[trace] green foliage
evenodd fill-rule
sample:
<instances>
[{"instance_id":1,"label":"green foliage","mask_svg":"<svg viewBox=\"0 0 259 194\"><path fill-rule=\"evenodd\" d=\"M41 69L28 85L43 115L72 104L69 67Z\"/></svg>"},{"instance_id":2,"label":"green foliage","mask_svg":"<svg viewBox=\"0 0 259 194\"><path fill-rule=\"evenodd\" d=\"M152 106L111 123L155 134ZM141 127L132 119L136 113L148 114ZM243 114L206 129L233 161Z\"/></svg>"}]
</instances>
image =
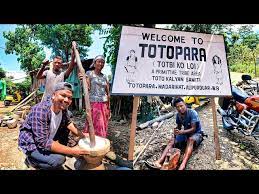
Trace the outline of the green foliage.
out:
<instances>
[{"instance_id":1,"label":"green foliage","mask_svg":"<svg viewBox=\"0 0 259 194\"><path fill-rule=\"evenodd\" d=\"M241 26L238 30L238 32L229 32L226 39L228 43L228 62L230 66L230 70L232 71L252 74L250 75L255 76L255 71L259 70L255 70L256 66L256 59L259 55L259 38L258 33L253 32L252 29L253 25L244 25L246 26Z\"/></svg>"},{"instance_id":2,"label":"green foliage","mask_svg":"<svg viewBox=\"0 0 259 194\"><path fill-rule=\"evenodd\" d=\"M16 54L18 57L17 61L21 63L21 69L27 72L35 69L38 68L45 56L43 52L43 48L44 47L40 46L39 41L35 40L31 28L25 25L19 25L15 30L15 32L3 32L3 36L8 40L5 44L6 47L5 52L7 54Z\"/></svg>"},{"instance_id":3,"label":"green foliage","mask_svg":"<svg viewBox=\"0 0 259 194\"><path fill-rule=\"evenodd\" d=\"M41 41L42 45L46 46L51 49L52 49L53 53L52 57L57 55L61 56L64 60L64 61L68 61L71 53L71 45L72 41L76 41L78 46L79 54L80 52L81 57L85 57L87 56L88 48L92 43L93 42L91 36L93 33L95 29L99 29L100 27L99 25L73 24L50 24L46 25L39 24L35 25L31 25L31 29L32 29L35 35L35 37Z\"/></svg>"},{"instance_id":4,"label":"green foliage","mask_svg":"<svg viewBox=\"0 0 259 194\"><path fill-rule=\"evenodd\" d=\"M15 54L18 56L18 60L21 64L20 68L26 72L28 72L38 68L45 57L43 46L49 47L53 51L53 55L60 55L64 61L68 61L71 53L71 46L72 41L76 41L77 43L80 55L83 57L87 56L88 48L92 43L91 35L95 29L96 30L101 29L101 25L92 25L58 24L33 24L29 25L18 25L14 32L3 32L3 36L7 39L5 52L8 54Z\"/></svg>"},{"instance_id":5,"label":"green foliage","mask_svg":"<svg viewBox=\"0 0 259 194\"><path fill-rule=\"evenodd\" d=\"M17 88L16 84L14 83L13 82L9 77L7 78L5 78L6 83L6 87L7 91L11 91L11 92L15 90L15 88Z\"/></svg>"},{"instance_id":6,"label":"green foliage","mask_svg":"<svg viewBox=\"0 0 259 194\"><path fill-rule=\"evenodd\" d=\"M111 67L112 73L113 75L115 71L116 61L117 63L117 58L119 46L120 36L122 28L122 25L113 25L110 31L109 32L108 36L106 38L103 49L104 49L104 56L106 57L107 63L111 64Z\"/></svg>"},{"instance_id":7,"label":"green foliage","mask_svg":"<svg viewBox=\"0 0 259 194\"><path fill-rule=\"evenodd\" d=\"M0 79L7 77L6 76L6 72L5 71L1 66L0 69Z\"/></svg>"},{"instance_id":8,"label":"green foliage","mask_svg":"<svg viewBox=\"0 0 259 194\"><path fill-rule=\"evenodd\" d=\"M177 31L187 31L191 32L208 33L212 33L216 34L223 33L225 29L230 27L230 25L218 24L172 24L170 28Z\"/></svg>"},{"instance_id":9,"label":"green foliage","mask_svg":"<svg viewBox=\"0 0 259 194\"><path fill-rule=\"evenodd\" d=\"M174 24L169 27L174 30L184 31L199 32L204 33L223 34L224 38L225 38L226 50L227 53L229 66L231 71L239 72L244 73L254 74L255 70L255 61L259 54L259 48L258 46L259 42L259 38L258 33L255 33L252 29L254 25L244 25L239 28L236 33L233 29L233 25L217 24Z\"/></svg>"},{"instance_id":10,"label":"green foliage","mask_svg":"<svg viewBox=\"0 0 259 194\"><path fill-rule=\"evenodd\" d=\"M31 83L31 77L29 76L27 76L23 82L19 83L16 84L17 88L21 91L28 92L30 91Z\"/></svg>"}]
</instances>

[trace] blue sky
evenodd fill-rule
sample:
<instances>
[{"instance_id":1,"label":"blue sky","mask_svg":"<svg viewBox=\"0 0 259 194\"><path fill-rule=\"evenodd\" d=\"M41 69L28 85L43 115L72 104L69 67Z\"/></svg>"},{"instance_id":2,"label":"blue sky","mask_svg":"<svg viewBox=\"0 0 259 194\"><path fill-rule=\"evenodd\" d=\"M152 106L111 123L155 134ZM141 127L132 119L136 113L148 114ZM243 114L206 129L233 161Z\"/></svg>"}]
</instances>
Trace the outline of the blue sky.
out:
<instances>
[{"instance_id":1,"label":"blue sky","mask_svg":"<svg viewBox=\"0 0 259 194\"><path fill-rule=\"evenodd\" d=\"M1 66L5 71L10 72L20 72L20 65L17 61L17 57L15 54L7 55L5 54L4 49L6 40L3 36L3 32L6 31L14 31L16 26L15 24L10 24L12 25L6 24L0 24L0 62ZM93 40L93 44L89 48L88 57L86 58L94 58L96 55L103 54L103 45L106 39L100 38L99 33L97 30L92 36ZM104 71L105 74L110 74L110 68L108 64L107 63L103 71ZM46 58L49 58L51 54L51 50L47 49L44 49L44 50L46 54ZM107 27L105 24L103 27Z\"/></svg>"},{"instance_id":2,"label":"blue sky","mask_svg":"<svg viewBox=\"0 0 259 194\"><path fill-rule=\"evenodd\" d=\"M10 55L6 55L4 50L5 46L6 39L3 36L3 32L6 31L14 31L16 25L5 25L1 24L0 27L0 61L1 67L6 71L19 71L20 69L20 65L17 61L17 59L16 55L12 54Z\"/></svg>"},{"instance_id":3,"label":"blue sky","mask_svg":"<svg viewBox=\"0 0 259 194\"><path fill-rule=\"evenodd\" d=\"M5 40L3 36L3 31L14 31L14 30L16 26L15 24L0 24L0 62L1 66L5 71L12 72L21 71L20 69L20 65L17 61L17 56L13 54L11 55L6 55L4 51L5 44ZM103 46L105 39L100 38L99 33L97 30L92 36L93 40L93 44L89 47L88 58L94 58L96 55L103 54ZM104 71L105 74L110 74L110 68L108 64L107 63L103 71ZM47 49L45 49L46 54L48 59L49 58L51 51ZM258 32L259 34L259 25L254 26L254 31ZM158 27L165 28L166 24L163 24L155 26ZM103 27L107 27L105 24ZM236 25L239 26L241 25Z\"/></svg>"}]
</instances>

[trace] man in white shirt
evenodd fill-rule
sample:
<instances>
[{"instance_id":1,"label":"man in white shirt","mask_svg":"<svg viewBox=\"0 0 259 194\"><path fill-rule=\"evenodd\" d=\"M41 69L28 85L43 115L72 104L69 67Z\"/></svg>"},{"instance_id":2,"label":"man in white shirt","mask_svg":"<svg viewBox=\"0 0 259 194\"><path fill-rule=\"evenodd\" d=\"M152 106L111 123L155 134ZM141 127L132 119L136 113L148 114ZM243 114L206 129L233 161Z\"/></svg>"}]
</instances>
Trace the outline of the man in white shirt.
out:
<instances>
[{"instance_id":1,"label":"man in white shirt","mask_svg":"<svg viewBox=\"0 0 259 194\"><path fill-rule=\"evenodd\" d=\"M60 71L62 70L62 59L60 56L56 56L53 61L53 68L48 70L44 70L47 64L48 65L50 63L49 60L45 60L43 61L41 69L39 71L36 76L37 79L42 79L46 78L45 90L42 99L42 101L44 101L50 98L54 91L54 87L57 83L62 82L69 77L70 73L71 73L75 65L75 56L73 51L72 49L71 56L71 61L67 70L64 72Z\"/></svg>"}]
</instances>

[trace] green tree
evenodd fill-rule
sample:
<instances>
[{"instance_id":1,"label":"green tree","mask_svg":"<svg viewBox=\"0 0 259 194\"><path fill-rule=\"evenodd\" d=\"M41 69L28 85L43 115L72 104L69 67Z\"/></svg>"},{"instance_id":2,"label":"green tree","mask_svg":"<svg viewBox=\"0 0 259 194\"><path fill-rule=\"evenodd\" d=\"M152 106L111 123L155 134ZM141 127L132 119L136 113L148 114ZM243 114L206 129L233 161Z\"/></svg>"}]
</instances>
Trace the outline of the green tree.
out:
<instances>
[{"instance_id":1,"label":"green tree","mask_svg":"<svg viewBox=\"0 0 259 194\"><path fill-rule=\"evenodd\" d=\"M223 34L225 40L226 50L228 58L228 62L230 66L230 71L236 71L246 73L250 73L252 74L255 70L256 59L258 56L258 46L259 42L258 33L255 33L252 29L254 25L244 25L240 27L237 31L234 32L233 25L219 24L174 24L168 27L174 30L185 31L218 34Z\"/></svg>"},{"instance_id":2,"label":"green tree","mask_svg":"<svg viewBox=\"0 0 259 194\"><path fill-rule=\"evenodd\" d=\"M16 86L16 84L8 77L6 78L5 79L6 83L6 87L9 92L9 93L13 93L12 92Z\"/></svg>"},{"instance_id":3,"label":"green tree","mask_svg":"<svg viewBox=\"0 0 259 194\"><path fill-rule=\"evenodd\" d=\"M6 47L5 52L7 54L15 54L19 57L17 59L20 64L21 64L20 68L26 72L28 72L38 68L41 63L41 62L45 57L45 56L42 45L41 47L39 43L40 42L35 39L33 34L31 28L25 25L19 25L15 30L14 32L3 32L3 36L8 40L5 44Z\"/></svg>"},{"instance_id":4,"label":"green tree","mask_svg":"<svg viewBox=\"0 0 259 194\"><path fill-rule=\"evenodd\" d=\"M69 61L69 57L71 53L71 45L72 41L76 41L77 43L79 52L81 57L85 57L87 56L88 48L92 44L93 40L92 41L91 35L93 34L94 30L101 29L101 25L97 25L75 24L50 24L48 25L39 24L35 25L30 25L30 26L34 33L36 38L40 40L42 44L43 45L53 50L53 55L58 55L62 57L66 62Z\"/></svg>"},{"instance_id":5,"label":"green tree","mask_svg":"<svg viewBox=\"0 0 259 194\"><path fill-rule=\"evenodd\" d=\"M105 38L104 47L103 45L104 52L105 58L106 56L107 63L111 64L112 74L114 75L117 58L119 47L120 38L122 27L122 25L120 24L116 24L109 26L111 27L107 36L103 37ZM138 24L130 24L133 26L142 26L144 25ZM129 24L124 24L127 25L131 25Z\"/></svg>"},{"instance_id":6,"label":"green tree","mask_svg":"<svg viewBox=\"0 0 259 194\"><path fill-rule=\"evenodd\" d=\"M229 49L236 40L236 36L235 38L234 34L232 38L232 25L230 24L174 24L168 27L174 30L181 31L195 32L200 33L220 34L222 34L224 37L226 47L226 51L228 54L229 50ZM231 36L230 34L231 32Z\"/></svg>"},{"instance_id":7,"label":"green tree","mask_svg":"<svg viewBox=\"0 0 259 194\"><path fill-rule=\"evenodd\" d=\"M6 72L5 71L1 66L0 69L0 79L7 77L6 76Z\"/></svg>"},{"instance_id":8,"label":"green tree","mask_svg":"<svg viewBox=\"0 0 259 194\"><path fill-rule=\"evenodd\" d=\"M38 68L45 57L43 46L49 47L53 51L53 55L59 55L63 57L64 61L68 61L71 53L71 43L73 40L77 41L79 50L81 57L87 56L88 47L92 44L91 34L92 34L94 30L102 28L100 25L92 25L58 24L35 24L31 25L18 25L14 32L4 32L3 36L7 39L5 52L8 54L15 54L18 56L18 60L21 64L21 68L26 72L28 72Z\"/></svg>"},{"instance_id":9,"label":"green tree","mask_svg":"<svg viewBox=\"0 0 259 194\"><path fill-rule=\"evenodd\" d=\"M112 25L111 30L110 30L108 35L105 37L106 39L104 43L104 48L103 46L104 52L104 56L106 57L107 63L111 64L111 66L112 74L114 75L116 63L117 61L117 57L119 46L120 36L122 28L122 25Z\"/></svg>"},{"instance_id":10,"label":"green tree","mask_svg":"<svg viewBox=\"0 0 259 194\"><path fill-rule=\"evenodd\" d=\"M232 47L231 47L230 51L228 54L228 61L230 65L230 70L235 72L248 73L252 74L254 71L254 67L252 63L253 61L253 52L251 52L251 49L246 45L240 44L236 44Z\"/></svg>"},{"instance_id":11,"label":"green tree","mask_svg":"<svg viewBox=\"0 0 259 194\"><path fill-rule=\"evenodd\" d=\"M169 24L169 28L174 29L172 30L183 31L193 32L204 33L211 33L216 34L223 33L223 32L231 27L231 25L219 24L173 24L170 26Z\"/></svg>"},{"instance_id":12,"label":"green tree","mask_svg":"<svg viewBox=\"0 0 259 194\"><path fill-rule=\"evenodd\" d=\"M27 76L24 81L23 81L20 83L18 83L16 84L18 89L21 91L26 92L24 93L29 93L30 92L31 82L31 77L29 76Z\"/></svg>"},{"instance_id":13,"label":"green tree","mask_svg":"<svg viewBox=\"0 0 259 194\"><path fill-rule=\"evenodd\" d=\"M237 32L229 32L227 41L229 45L228 56L228 60L230 67L231 71L235 71L243 73L248 73L252 75L255 75L256 71L256 59L259 55L259 51L258 47L259 43L259 38L258 33L256 33L252 30L253 26L254 25L244 25L237 29Z\"/></svg>"}]
</instances>

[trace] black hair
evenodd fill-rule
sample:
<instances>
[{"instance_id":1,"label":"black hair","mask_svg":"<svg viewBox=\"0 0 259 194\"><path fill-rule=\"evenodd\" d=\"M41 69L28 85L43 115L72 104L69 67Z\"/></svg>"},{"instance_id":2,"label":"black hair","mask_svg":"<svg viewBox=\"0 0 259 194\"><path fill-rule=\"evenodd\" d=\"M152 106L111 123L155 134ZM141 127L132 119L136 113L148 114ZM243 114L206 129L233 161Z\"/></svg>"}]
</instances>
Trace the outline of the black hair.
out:
<instances>
[{"instance_id":1,"label":"black hair","mask_svg":"<svg viewBox=\"0 0 259 194\"><path fill-rule=\"evenodd\" d=\"M180 102L184 102L184 100L180 97L176 97L173 102L173 106L176 107L176 104Z\"/></svg>"}]
</instances>

